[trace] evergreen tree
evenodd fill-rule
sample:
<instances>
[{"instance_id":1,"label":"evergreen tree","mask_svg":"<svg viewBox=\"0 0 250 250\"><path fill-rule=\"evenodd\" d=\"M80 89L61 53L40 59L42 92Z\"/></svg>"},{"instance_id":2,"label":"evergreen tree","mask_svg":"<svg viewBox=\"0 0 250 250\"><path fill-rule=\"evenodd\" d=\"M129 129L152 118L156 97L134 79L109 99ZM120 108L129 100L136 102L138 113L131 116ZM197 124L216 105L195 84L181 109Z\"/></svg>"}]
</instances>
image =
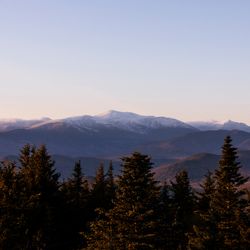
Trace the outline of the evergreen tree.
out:
<instances>
[{"instance_id":1,"label":"evergreen tree","mask_svg":"<svg viewBox=\"0 0 250 250\"><path fill-rule=\"evenodd\" d=\"M113 165L111 160L109 166L107 173L107 177L105 178L106 186L106 193L107 205L107 209L109 209L113 207L113 205L115 197L115 189L116 189L114 180L113 171Z\"/></svg>"},{"instance_id":2,"label":"evergreen tree","mask_svg":"<svg viewBox=\"0 0 250 250\"><path fill-rule=\"evenodd\" d=\"M174 217L173 208L173 201L171 195L171 187L165 182L161 189L160 195L159 214L160 223L159 227L160 235L160 240L158 244L157 249L168 250L175 249L174 242L175 242L174 237L173 230L172 226Z\"/></svg>"},{"instance_id":3,"label":"evergreen tree","mask_svg":"<svg viewBox=\"0 0 250 250\"><path fill-rule=\"evenodd\" d=\"M247 217L245 213L245 209L247 205L245 198L243 198L245 191L239 188L249 179L242 176L240 172L240 163L238 162L237 149L232 146L232 140L228 135L225 139L222 149L222 154L221 159L219 162L219 169L215 173L215 191L211 203L212 210L217 222L217 235L218 249L246 249L247 244L249 244L249 239L245 233L249 230L248 226L246 224Z\"/></svg>"},{"instance_id":4,"label":"evergreen tree","mask_svg":"<svg viewBox=\"0 0 250 250\"><path fill-rule=\"evenodd\" d=\"M10 162L1 163L0 170L0 249L4 250L13 249L20 249L19 243L23 241L24 232L23 219L21 209L22 205L21 188L21 184L18 171L16 165Z\"/></svg>"},{"instance_id":5,"label":"evergreen tree","mask_svg":"<svg viewBox=\"0 0 250 250\"><path fill-rule=\"evenodd\" d=\"M173 239L176 240L174 244L176 249L187 249L188 237L187 238L188 232L192 229L194 216L193 215L194 210L195 200L194 194L190 185L187 171L183 170L177 174L175 178L175 182L171 182L171 189L173 197L174 219L172 227L173 229L174 235Z\"/></svg>"},{"instance_id":6,"label":"evergreen tree","mask_svg":"<svg viewBox=\"0 0 250 250\"><path fill-rule=\"evenodd\" d=\"M200 185L202 189L202 192L197 192L198 196L198 205L199 211L203 211L205 213L210 209L211 201L213 195L215 191L215 182L212 171L211 173L209 170L206 176L205 174L205 177L203 183Z\"/></svg>"},{"instance_id":7,"label":"evergreen tree","mask_svg":"<svg viewBox=\"0 0 250 250\"><path fill-rule=\"evenodd\" d=\"M97 209L97 215L96 219L92 222L90 224L90 231L91 232L86 235L87 239L87 250L94 250L98 249L103 250L116 250L123 249L118 247L117 238L117 226L114 221L113 218L113 210L106 211L103 209Z\"/></svg>"},{"instance_id":8,"label":"evergreen tree","mask_svg":"<svg viewBox=\"0 0 250 250\"><path fill-rule=\"evenodd\" d=\"M104 166L102 162L97 170L93 185L92 184L91 197L91 208L93 211L98 208L106 208L106 183L105 181ZM93 218L96 216L96 213L94 213Z\"/></svg>"},{"instance_id":9,"label":"evergreen tree","mask_svg":"<svg viewBox=\"0 0 250 250\"><path fill-rule=\"evenodd\" d=\"M159 189L151 171L152 165L150 158L146 155L135 152L132 156L123 158L122 176L119 178L118 183L117 198L113 213L114 213L114 219L117 225L117 232L118 232L120 247L126 249L154 249L158 238L157 223L157 213Z\"/></svg>"},{"instance_id":10,"label":"evergreen tree","mask_svg":"<svg viewBox=\"0 0 250 250\"><path fill-rule=\"evenodd\" d=\"M81 161L75 163L75 166L73 170L72 177L67 180L64 184L65 191L68 199L68 202L74 206L79 207L83 207L83 205L86 205L86 201L88 197L89 193L88 182L85 177L82 171L81 165Z\"/></svg>"},{"instance_id":11,"label":"evergreen tree","mask_svg":"<svg viewBox=\"0 0 250 250\"><path fill-rule=\"evenodd\" d=\"M132 250L136 249L155 249L158 235L156 208L158 205L158 200L159 190L154 179L151 170L152 164L149 157L136 152L132 156L123 158L123 165L122 174L118 180L117 194L114 206L109 212L104 215L107 217L92 224L92 235L90 236L89 249L97 249L98 245L104 247L99 249L128 249Z\"/></svg>"},{"instance_id":12,"label":"evergreen tree","mask_svg":"<svg viewBox=\"0 0 250 250\"><path fill-rule=\"evenodd\" d=\"M202 192L197 192L198 196L198 206L195 212L198 218L195 226L194 224L194 232L189 234L189 249L213 249L216 244L216 221L214 216L213 216L211 204L212 197L215 191L215 181L212 172L208 172L202 184L201 183Z\"/></svg>"},{"instance_id":13,"label":"evergreen tree","mask_svg":"<svg viewBox=\"0 0 250 250\"><path fill-rule=\"evenodd\" d=\"M31 157L35 152L35 147L30 145L31 144L27 144L20 150L19 161L21 165L21 168L27 168L32 164L31 161L32 157Z\"/></svg>"},{"instance_id":14,"label":"evergreen tree","mask_svg":"<svg viewBox=\"0 0 250 250\"><path fill-rule=\"evenodd\" d=\"M62 223L60 215L60 207L62 207L62 200L59 191L59 185L58 180L59 176L54 167L54 163L51 159L51 157L48 153L46 147L43 145L37 149L28 145L23 148L20 156L21 168L20 173L23 184L23 211L26 225L25 236L25 244L22 248L20 245L20 249L56 249L60 248L63 249L63 240L66 238L62 234Z\"/></svg>"},{"instance_id":15,"label":"evergreen tree","mask_svg":"<svg viewBox=\"0 0 250 250\"><path fill-rule=\"evenodd\" d=\"M203 202L200 208L200 213L201 223L194 228L194 235L190 240L197 243L197 245L191 243L191 249L216 249L220 250L229 249L235 249L244 250L248 249L250 242L249 218L246 211L247 205L246 199L244 197L245 192L241 187L247 180L248 178L243 177L240 172L240 163L238 162L237 149L232 146L232 140L228 135L225 139L222 149L222 154L221 159L219 162L219 167L216 171L214 177L211 181L208 176L204 188L204 192L201 198Z\"/></svg>"},{"instance_id":16,"label":"evergreen tree","mask_svg":"<svg viewBox=\"0 0 250 250\"><path fill-rule=\"evenodd\" d=\"M73 170L72 176L64 183L62 187L62 191L65 197L67 205L65 209L65 219L64 219L66 226L67 235L69 240L67 241L69 249L78 249L84 245L84 239L82 235L86 229L86 225L89 215L88 204L89 194L88 183L82 171L81 165L80 161L75 163L75 166Z\"/></svg>"}]
</instances>

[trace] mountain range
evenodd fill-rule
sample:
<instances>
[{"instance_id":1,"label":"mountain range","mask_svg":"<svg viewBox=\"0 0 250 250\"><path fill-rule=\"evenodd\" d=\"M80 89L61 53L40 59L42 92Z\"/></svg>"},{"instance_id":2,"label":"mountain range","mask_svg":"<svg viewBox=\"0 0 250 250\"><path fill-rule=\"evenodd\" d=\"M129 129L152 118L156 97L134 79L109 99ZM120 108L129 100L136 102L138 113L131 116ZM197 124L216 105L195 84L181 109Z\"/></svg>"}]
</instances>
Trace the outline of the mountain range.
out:
<instances>
[{"instance_id":1,"label":"mountain range","mask_svg":"<svg viewBox=\"0 0 250 250\"><path fill-rule=\"evenodd\" d=\"M86 115L55 120L44 118L36 120L24 120L20 119L8 120L0 120L0 156L2 159L9 158L15 158L18 154L23 145L28 143L38 145L45 143L50 153L56 157L57 167L62 172L64 177L67 177L73 164L77 159L81 159L86 169L86 174L92 175L98 166L97 162L102 162L108 163L110 159L114 162L115 168L118 172L120 165L120 157L125 156L134 151L138 151L150 155L155 163L156 176L159 180L171 178L171 173L174 173L173 169L178 169L178 166L187 166L192 170L191 175L193 179L201 178L201 174L203 174L201 162L211 163L210 167L215 166L214 162L219 160L218 159L224 138L228 135L232 136L234 146L245 152L244 157L248 159L246 156L250 150L250 127L246 124L238 122L229 121L224 123L212 122L193 122L187 123L173 118L149 116L144 116L129 112L110 111L104 114L95 116ZM244 170L247 174L249 167L248 160L244 160L245 165ZM199 157L201 167L198 169L197 154Z\"/></svg>"},{"instance_id":2,"label":"mountain range","mask_svg":"<svg viewBox=\"0 0 250 250\"><path fill-rule=\"evenodd\" d=\"M63 124L74 127L80 129L95 130L96 127L101 126L110 126L121 129L125 130L134 131L142 133L149 129L154 129L162 127L185 128L195 128L202 131L211 130L239 130L247 132L250 132L250 126L244 123L240 122L231 121L231 120L224 122L212 121L208 122L204 121L184 122L173 118L150 116L140 115L130 112L121 112L112 110L100 115L92 116L88 115L78 116L61 119L53 120L47 117L39 119L28 120L20 119L0 119L0 132L4 132L9 131L16 129L30 129L38 127L58 125Z\"/></svg>"}]
</instances>

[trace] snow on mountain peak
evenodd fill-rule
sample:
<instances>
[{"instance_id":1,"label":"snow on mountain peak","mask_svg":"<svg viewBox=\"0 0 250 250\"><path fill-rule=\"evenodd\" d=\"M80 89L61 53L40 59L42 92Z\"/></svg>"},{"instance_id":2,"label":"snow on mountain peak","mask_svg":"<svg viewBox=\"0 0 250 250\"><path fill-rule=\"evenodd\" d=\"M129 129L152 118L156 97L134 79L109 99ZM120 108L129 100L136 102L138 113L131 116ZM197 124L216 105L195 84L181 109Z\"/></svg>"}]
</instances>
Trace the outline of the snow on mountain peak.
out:
<instances>
[{"instance_id":1,"label":"snow on mountain peak","mask_svg":"<svg viewBox=\"0 0 250 250\"><path fill-rule=\"evenodd\" d=\"M95 116L96 117L102 118L105 119L135 119L142 117L143 116L132 112L125 112L113 110L111 110L103 114Z\"/></svg>"},{"instance_id":2,"label":"snow on mountain peak","mask_svg":"<svg viewBox=\"0 0 250 250\"><path fill-rule=\"evenodd\" d=\"M9 131L15 129L25 129L33 126L36 125L44 123L51 121L50 118L44 117L40 119L29 120L19 119L14 118L10 119L0 119L0 130L1 132L5 131Z\"/></svg>"},{"instance_id":3,"label":"snow on mountain peak","mask_svg":"<svg viewBox=\"0 0 250 250\"><path fill-rule=\"evenodd\" d=\"M148 116L136 114L137 113L127 112L123 112L112 110L104 114L100 115L94 117L97 123L98 122L99 123L110 124L114 126L130 129L132 130L140 128L149 128L170 127L174 127L191 128L191 126L185 123L175 119L163 117Z\"/></svg>"},{"instance_id":4,"label":"snow on mountain peak","mask_svg":"<svg viewBox=\"0 0 250 250\"><path fill-rule=\"evenodd\" d=\"M228 121L224 123L222 127L223 129L234 130L240 130L248 132L250 132L250 128L247 124L239 122L231 121L233 120L228 120Z\"/></svg>"},{"instance_id":5,"label":"snow on mountain peak","mask_svg":"<svg viewBox=\"0 0 250 250\"><path fill-rule=\"evenodd\" d=\"M101 121L120 122L133 122L138 120L142 118L140 117L144 117L143 116L130 112L123 112L112 110L111 110L106 113L99 115L93 117L96 119L96 120L101 122Z\"/></svg>"},{"instance_id":6,"label":"snow on mountain peak","mask_svg":"<svg viewBox=\"0 0 250 250\"><path fill-rule=\"evenodd\" d=\"M203 131L208 130L239 130L247 132L250 132L250 128L247 124L239 122L231 121L233 120L229 120L225 122L212 121L210 122L189 122L190 125Z\"/></svg>"},{"instance_id":7,"label":"snow on mountain peak","mask_svg":"<svg viewBox=\"0 0 250 250\"><path fill-rule=\"evenodd\" d=\"M193 128L187 124L172 118L160 117L140 115L135 113L129 112L124 112L111 110L106 113L94 116L83 116L71 117L61 120L69 125L73 126L79 129L83 129L94 130L100 125L110 127L126 130L140 132L144 132L148 129L154 129L164 127L174 127L189 128Z\"/></svg>"},{"instance_id":8,"label":"snow on mountain peak","mask_svg":"<svg viewBox=\"0 0 250 250\"><path fill-rule=\"evenodd\" d=\"M247 124L230 120L224 122L214 121L200 121L185 123L176 119L164 117L141 115L131 112L124 112L113 110L111 110L105 113L93 116L87 115L80 116L70 117L64 119L52 120L46 117L40 119L34 120L12 119L0 119L0 132L12 130L17 129L29 129L38 128L45 125L50 127L57 126L65 126L74 127L80 130L87 130L98 131L101 125L107 128L114 128L132 131L142 133L146 132L150 129L169 128L187 128L192 129L196 128L202 131L211 130L239 130L247 132L250 132L250 128Z\"/></svg>"}]
</instances>

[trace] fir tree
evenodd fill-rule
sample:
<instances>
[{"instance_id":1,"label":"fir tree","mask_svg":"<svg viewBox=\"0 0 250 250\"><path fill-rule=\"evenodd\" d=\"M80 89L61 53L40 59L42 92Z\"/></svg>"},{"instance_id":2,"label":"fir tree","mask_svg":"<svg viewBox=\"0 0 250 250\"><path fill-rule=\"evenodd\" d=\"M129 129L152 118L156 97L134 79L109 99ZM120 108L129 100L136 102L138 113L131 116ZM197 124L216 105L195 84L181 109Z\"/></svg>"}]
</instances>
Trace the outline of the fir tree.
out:
<instances>
[{"instance_id":1,"label":"fir tree","mask_svg":"<svg viewBox=\"0 0 250 250\"><path fill-rule=\"evenodd\" d=\"M88 183L82 171L81 165L81 161L75 163L75 166L73 170L72 176L64 184L65 191L68 199L68 203L69 203L77 207L83 207L83 204L86 204L86 201L88 197L89 192Z\"/></svg>"},{"instance_id":2,"label":"fir tree","mask_svg":"<svg viewBox=\"0 0 250 250\"><path fill-rule=\"evenodd\" d=\"M234 249L245 250L249 248L250 241L249 219L246 212L247 203L244 197L245 192L241 187L247 180L248 178L243 177L240 172L240 163L238 162L237 149L232 146L232 140L228 135L225 139L222 149L222 154L221 159L219 162L219 167L216 171L212 181L207 177L204 187L204 192L202 196L203 203L200 207L200 224L195 226L193 239L191 236L191 249L216 249L220 250L229 249ZM195 247L195 242L197 243Z\"/></svg>"},{"instance_id":3,"label":"fir tree","mask_svg":"<svg viewBox=\"0 0 250 250\"><path fill-rule=\"evenodd\" d=\"M113 205L115 197L115 189L116 189L114 180L113 171L113 165L111 160L109 166L107 173L107 176L105 180L106 184L106 193L107 205L107 209L109 209L113 207Z\"/></svg>"},{"instance_id":4,"label":"fir tree","mask_svg":"<svg viewBox=\"0 0 250 250\"><path fill-rule=\"evenodd\" d=\"M99 220L92 224L92 234L89 243L89 249L95 249L95 247L102 245L104 249L141 249L155 249L158 234L156 208L158 205L158 200L159 190L154 179L151 170L152 164L148 156L138 153L134 153L132 156L123 158L123 165L122 174L118 180L117 195L115 201L114 208L109 211L106 215L106 219Z\"/></svg>"},{"instance_id":5,"label":"fir tree","mask_svg":"<svg viewBox=\"0 0 250 250\"><path fill-rule=\"evenodd\" d=\"M212 171L211 173L209 170L206 176L205 174L205 177L203 183L200 185L202 189L202 192L197 192L198 196L198 205L199 211L204 211L205 214L210 208L211 202L211 200L215 190L215 182Z\"/></svg>"},{"instance_id":6,"label":"fir tree","mask_svg":"<svg viewBox=\"0 0 250 250\"><path fill-rule=\"evenodd\" d=\"M91 232L86 235L87 239L87 247L86 249L90 250L94 250L98 249L103 250L117 250L122 249L118 247L117 238L117 226L115 223L113 219L113 214L112 210L106 211L103 209L97 209L97 215L96 219L92 222L90 224L90 231Z\"/></svg>"},{"instance_id":7,"label":"fir tree","mask_svg":"<svg viewBox=\"0 0 250 250\"><path fill-rule=\"evenodd\" d=\"M92 184L91 197L91 206L93 211L98 208L106 208L106 195L105 197L106 189L106 183L105 181L104 166L102 162L97 170L93 185Z\"/></svg>"},{"instance_id":8,"label":"fir tree","mask_svg":"<svg viewBox=\"0 0 250 250\"><path fill-rule=\"evenodd\" d=\"M6 250L11 249L20 249L20 243L23 241L24 231L25 230L21 208L22 208L21 183L19 174L17 168L15 164L10 162L1 163L0 170L0 249Z\"/></svg>"},{"instance_id":9,"label":"fir tree","mask_svg":"<svg viewBox=\"0 0 250 250\"><path fill-rule=\"evenodd\" d=\"M114 209L115 221L117 224L117 228L120 246L126 249L154 249L156 244L158 235L157 228L157 220L156 209L158 205L158 201L159 189L151 171L152 165L150 158L146 155L135 152L131 157L124 157L123 160L122 176L118 179L118 186L116 203Z\"/></svg>"},{"instance_id":10,"label":"fir tree","mask_svg":"<svg viewBox=\"0 0 250 250\"><path fill-rule=\"evenodd\" d=\"M165 182L161 189L160 196L160 202L158 212L159 210L159 217L160 221L159 225L160 235L160 240L158 244L157 249L168 250L175 249L174 242L175 242L174 237L173 230L172 226L174 217L173 208L173 201L171 195L171 187Z\"/></svg>"},{"instance_id":11,"label":"fir tree","mask_svg":"<svg viewBox=\"0 0 250 250\"><path fill-rule=\"evenodd\" d=\"M212 172L208 172L203 182L200 186L201 186L202 190L201 192L197 192L198 196L198 206L195 212L198 219L194 228L194 232L189 233L189 249L213 249L216 244L216 221L214 216L213 216L211 204L212 198L214 194L215 190L215 182L214 177Z\"/></svg>"},{"instance_id":12,"label":"fir tree","mask_svg":"<svg viewBox=\"0 0 250 250\"><path fill-rule=\"evenodd\" d=\"M173 196L173 202L174 214L173 229L174 235L173 239L176 240L174 244L176 249L187 249L188 239L187 234L192 229L194 216L193 216L195 201L193 192L189 182L188 173L184 170L183 170L177 174L175 178L175 182L171 182L172 186L171 185L171 189Z\"/></svg>"},{"instance_id":13,"label":"fir tree","mask_svg":"<svg viewBox=\"0 0 250 250\"><path fill-rule=\"evenodd\" d=\"M64 236L62 237L62 223L59 209L62 205L62 200L59 191L59 185L58 180L59 176L54 167L54 163L49 155L45 146L43 145L37 149L28 145L21 151L20 160L22 166L21 167L20 174L23 182L23 211L26 225L25 236L25 244L22 249L57 249L59 246L62 250Z\"/></svg>"},{"instance_id":14,"label":"fir tree","mask_svg":"<svg viewBox=\"0 0 250 250\"><path fill-rule=\"evenodd\" d=\"M72 175L67 181L63 183L62 190L66 200L65 215L64 222L66 226L65 230L68 238L68 249L78 249L83 246L84 246L85 242L82 234L86 229L86 225L89 215L88 203L89 195L88 183L82 171L81 165L80 161L75 163L75 167L74 167Z\"/></svg>"},{"instance_id":15,"label":"fir tree","mask_svg":"<svg viewBox=\"0 0 250 250\"><path fill-rule=\"evenodd\" d=\"M232 146L232 140L228 135L225 139L222 149L222 154L221 159L219 162L219 169L215 173L215 191L212 200L211 208L216 219L217 223L217 229L218 233L217 235L218 249L246 249L247 241L249 242L249 238L247 239L245 233L248 229L245 221L247 217L245 213L246 201L242 196L246 193L240 187L249 179L244 177L240 172L241 164L238 162L237 149Z\"/></svg>"}]
</instances>

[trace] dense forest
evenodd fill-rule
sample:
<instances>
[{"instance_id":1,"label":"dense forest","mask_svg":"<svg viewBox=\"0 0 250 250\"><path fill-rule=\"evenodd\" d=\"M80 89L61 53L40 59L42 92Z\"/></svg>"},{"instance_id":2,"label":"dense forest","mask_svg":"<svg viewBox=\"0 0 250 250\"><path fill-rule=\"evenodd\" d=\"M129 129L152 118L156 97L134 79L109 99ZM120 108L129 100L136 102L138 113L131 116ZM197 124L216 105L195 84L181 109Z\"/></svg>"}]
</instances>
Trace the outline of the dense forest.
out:
<instances>
[{"instance_id":1,"label":"dense forest","mask_svg":"<svg viewBox=\"0 0 250 250\"><path fill-rule=\"evenodd\" d=\"M55 168L54 163L45 146L36 147L31 145L26 145L21 149L19 157L20 163L10 162L2 162L0 169L0 249L5 250L25 249L36 250L79 249L136 250L157 249L161 250L188 249L240 249L248 250L250 245L250 193L243 185L249 180L240 173L241 166L237 154L237 149L233 147L231 138L226 136L222 149L221 159L215 172L208 172L200 186L200 190L194 190L190 183L187 171L183 170L178 173L172 182L161 184L156 181L152 172L152 163L149 156L136 152L129 156L122 158L122 169L119 176L113 176L112 161L106 173L104 166L100 165L93 182L88 182L82 170L81 163L76 161L71 177L66 180L61 180Z\"/></svg>"}]
</instances>

